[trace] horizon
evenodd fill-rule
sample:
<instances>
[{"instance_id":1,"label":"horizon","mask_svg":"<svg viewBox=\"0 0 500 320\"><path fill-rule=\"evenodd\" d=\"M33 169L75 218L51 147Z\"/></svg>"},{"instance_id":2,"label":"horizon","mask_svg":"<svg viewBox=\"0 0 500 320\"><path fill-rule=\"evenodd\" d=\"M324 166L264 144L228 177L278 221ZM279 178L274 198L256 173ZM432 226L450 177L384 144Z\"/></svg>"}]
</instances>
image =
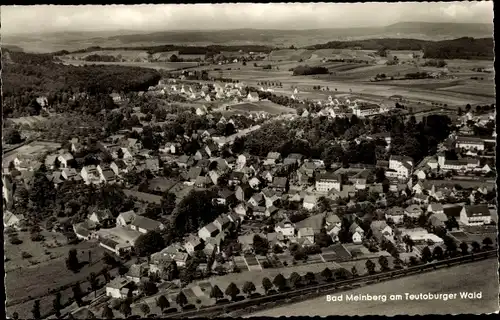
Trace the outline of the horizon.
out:
<instances>
[{"instance_id":1,"label":"horizon","mask_svg":"<svg viewBox=\"0 0 500 320\"><path fill-rule=\"evenodd\" d=\"M186 32L244 30L276 30L283 31L363 28L379 28L401 23L436 23L493 24L493 2L462 2L418 3L413 2L397 3L327 3L305 4L301 3L285 4L228 4L122 5L95 6L97 5L69 6L39 5L35 6L1 6L2 36L25 36L31 34L78 33L104 33L123 32L144 33L167 32ZM378 12L381 14L366 16L365 12ZM52 19L40 20L39 16L48 16ZM235 26L228 29L228 25Z\"/></svg>"}]
</instances>

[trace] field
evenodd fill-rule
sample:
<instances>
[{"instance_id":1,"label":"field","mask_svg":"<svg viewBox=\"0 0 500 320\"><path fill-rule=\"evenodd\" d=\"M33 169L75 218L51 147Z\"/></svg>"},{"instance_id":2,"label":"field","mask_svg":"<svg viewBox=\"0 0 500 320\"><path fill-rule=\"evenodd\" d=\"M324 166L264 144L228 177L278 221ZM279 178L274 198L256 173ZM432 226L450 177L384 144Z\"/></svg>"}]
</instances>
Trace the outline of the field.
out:
<instances>
[{"instance_id":1,"label":"field","mask_svg":"<svg viewBox=\"0 0 500 320\"><path fill-rule=\"evenodd\" d=\"M498 284L497 263L496 259L489 259L484 261L457 266L450 269L444 269L425 274L425 276L417 275L389 281L346 292L345 293L378 295L383 294L401 294L404 298L404 294L437 293L482 292L482 300L468 300L464 301L459 298L455 300L441 301L409 301L404 299L399 301L388 301L384 303L379 301L347 302L327 302L325 297L267 310L248 315L254 317L297 316L322 316L341 315L352 316L381 315L390 316L402 314L408 315L431 314L468 314L489 313L498 311Z\"/></svg>"},{"instance_id":2,"label":"field","mask_svg":"<svg viewBox=\"0 0 500 320\"><path fill-rule=\"evenodd\" d=\"M53 298L53 295L49 294L48 290L58 288L65 285L71 284L77 281L85 280L91 272L97 273L101 271L104 265L101 259L104 251L104 249L91 242L82 242L76 245L61 247L58 253L59 257L49 261L43 262L33 266L27 266L6 272L5 283L8 308L10 313L17 311L22 319L31 316L31 307L35 298L40 299L41 303L42 314L50 312ZM79 255L79 259L84 265L80 271L76 274L68 270L65 263L68 250L72 248L76 248ZM6 256L15 258L15 252L20 250L7 243L5 245ZM33 255L32 259L42 256L44 252L38 252L36 244L29 252ZM63 303L72 295L71 288L62 291ZM92 264L85 264L88 260L88 252L91 251ZM82 289L85 293L89 283L82 285ZM10 267L6 263L6 269Z\"/></svg>"},{"instance_id":3,"label":"field","mask_svg":"<svg viewBox=\"0 0 500 320\"><path fill-rule=\"evenodd\" d=\"M253 112L264 111L274 115L274 114L289 113L295 113L295 109L289 108L279 105L273 103L269 101L260 101L258 102L254 102L250 103L248 102L231 105L229 109L234 110L248 112Z\"/></svg>"},{"instance_id":4,"label":"field","mask_svg":"<svg viewBox=\"0 0 500 320\"><path fill-rule=\"evenodd\" d=\"M61 63L68 65L82 66L83 65L120 65L132 67L138 67L158 69L165 70L175 70L193 67L199 65L195 62L97 62L93 61L71 60L65 60Z\"/></svg>"}]
</instances>

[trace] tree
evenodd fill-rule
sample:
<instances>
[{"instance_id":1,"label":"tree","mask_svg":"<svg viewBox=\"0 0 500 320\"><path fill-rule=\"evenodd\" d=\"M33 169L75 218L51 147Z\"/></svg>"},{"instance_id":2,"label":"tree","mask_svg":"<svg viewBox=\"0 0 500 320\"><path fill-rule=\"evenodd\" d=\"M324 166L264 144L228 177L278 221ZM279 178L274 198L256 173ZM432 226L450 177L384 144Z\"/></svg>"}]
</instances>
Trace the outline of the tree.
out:
<instances>
[{"instance_id":1,"label":"tree","mask_svg":"<svg viewBox=\"0 0 500 320\"><path fill-rule=\"evenodd\" d=\"M462 251L463 256L464 255L468 254L468 247L467 243L463 242L461 242L459 246L461 251Z\"/></svg>"},{"instance_id":2,"label":"tree","mask_svg":"<svg viewBox=\"0 0 500 320\"><path fill-rule=\"evenodd\" d=\"M150 312L150 306L149 308L148 304L144 303L140 305L140 309L141 311L144 315L145 318Z\"/></svg>"},{"instance_id":3,"label":"tree","mask_svg":"<svg viewBox=\"0 0 500 320\"><path fill-rule=\"evenodd\" d=\"M279 274L274 278L273 283L276 288L281 291L286 288L286 280L282 274Z\"/></svg>"},{"instance_id":4,"label":"tree","mask_svg":"<svg viewBox=\"0 0 500 320\"><path fill-rule=\"evenodd\" d=\"M82 298L83 294L79 283L75 283L77 284L73 285L72 289L74 301L76 302L78 306L81 306L82 304Z\"/></svg>"},{"instance_id":5,"label":"tree","mask_svg":"<svg viewBox=\"0 0 500 320\"><path fill-rule=\"evenodd\" d=\"M378 50L377 50L376 54L380 56L381 57L387 57L388 50L386 49L388 48L383 47L381 48Z\"/></svg>"},{"instance_id":6,"label":"tree","mask_svg":"<svg viewBox=\"0 0 500 320\"><path fill-rule=\"evenodd\" d=\"M12 315L12 319L17 320L19 319L19 314L16 312L15 311Z\"/></svg>"},{"instance_id":7,"label":"tree","mask_svg":"<svg viewBox=\"0 0 500 320\"><path fill-rule=\"evenodd\" d=\"M382 271L386 271L390 269L388 263L388 259L384 256L380 256L378 260L380 266Z\"/></svg>"},{"instance_id":8,"label":"tree","mask_svg":"<svg viewBox=\"0 0 500 320\"><path fill-rule=\"evenodd\" d=\"M92 272L87 279L89 282L91 286L91 288L94 292L94 297L96 297L96 291L98 290L99 286L99 281L96 274L93 272Z\"/></svg>"},{"instance_id":9,"label":"tree","mask_svg":"<svg viewBox=\"0 0 500 320\"><path fill-rule=\"evenodd\" d=\"M249 297L255 290L256 292L256 288L253 282L248 281L246 282L245 282L243 287L242 289L243 293L247 294Z\"/></svg>"},{"instance_id":10,"label":"tree","mask_svg":"<svg viewBox=\"0 0 500 320\"><path fill-rule=\"evenodd\" d=\"M157 300L157 305L162 311L167 308L170 307L170 304L167 298L163 295L161 295Z\"/></svg>"},{"instance_id":11,"label":"tree","mask_svg":"<svg viewBox=\"0 0 500 320\"><path fill-rule=\"evenodd\" d=\"M101 318L104 319L112 319L114 318L114 314L112 309L106 304L103 309L101 314Z\"/></svg>"},{"instance_id":12,"label":"tree","mask_svg":"<svg viewBox=\"0 0 500 320\"><path fill-rule=\"evenodd\" d=\"M210 297L213 298L217 299L215 300L217 301L222 298L223 298L224 295L220 288L216 285L212 288L212 289L210 293Z\"/></svg>"},{"instance_id":13,"label":"tree","mask_svg":"<svg viewBox=\"0 0 500 320\"><path fill-rule=\"evenodd\" d=\"M433 256L429 247L427 246L425 247L424 247L421 254L421 258L424 263L431 262L433 260Z\"/></svg>"},{"instance_id":14,"label":"tree","mask_svg":"<svg viewBox=\"0 0 500 320\"><path fill-rule=\"evenodd\" d=\"M126 300L124 300L121 305L120 308L120 312L126 317L130 316L132 312L129 302Z\"/></svg>"},{"instance_id":15,"label":"tree","mask_svg":"<svg viewBox=\"0 0 500 320\"><path fill-rule=\"evenodd\" d=\"M491 249L493 242L491 238L487 237L483 239L482 243L484 247L484 249L488 250Z\"/></svg>"},{"instance_id":16,"label":"tree","mask_svg":"<svg viewBox=\"0 0 500 320\"><path fill-rule=\"evenodd\" d=\"M304 277L308 284L312 284L315 280L315 276L314 273L310 272L307 272Z\"/></svg>"},{"instance_id":17,"label":"tree","mask_svg":"<svg viewBox=\"0 0 500 320\"><path fill-rule=\"evenodd\" d=\"M5 130L5 134L4 139L5 139L5 143L10 144L17 144L22 142L21 134L20 133L17 129L13 128L12 128Z\"/></svg>"},{"instance_id":18,"label":"tree","mask_svg":"<svg viewBox=\"0 0 500 320\"><path fill-rule=\"evenodd\" d=\"M75 249L71 249L68 253L68 257L66 260L66 265L68 269L74 272L76 272L79 268L79 263L77 255L77 250Z\"/></svg>"},{"instance_id":19,"label":"tree","mask_svg":"<svg viewBox=\"0 0 500 320\"><path fill-rule=\"evenodd\" d=\"M182 309L188 302L188 301L184 293L181 291L176 297L176 302Z\"/></svg>"},{"instance_id":20,"label":"tree","mask_svg":"<svg viewBox=\"0 0 500 320\"><path fill-rule=\"evenodd\" d=\"M158 252L164 248L164 240L162 236L159 232L155 231L151 231L147 233L140 235L137 239L135 245L135 250L138 256L146 256Z\"/></svg>"},{"instance_id":21,"label":"tree","mask_svg":"<svg viewBox=\"0 0 500 320\"><path fill-rule=\"evenodd\" d=\"M253 247L256 254L261 255L265 255L268 253L269 245L268 241L262 237L256 234L253 238Z\"/></svg>"},{"instance_id":22,"label":"tree","mask_svg":"<svg viewBox=\"0 0 500 320\"><path fill-rule=\"evenodd\" d=\"M351 270L351 273L353 276L354 277L358 276L358 272L355 266L353 266Z\"/></svg>"},{"instance_id":23,"label":"tree","mask_svg":"<svg viewBox=\"0 0 500 320\"><path fill-rule=\"evenodd\" d=\"M233 282L229 284L225 291L225 294L228 296L230 296L232 301L234 301L236 297L240 292L240 290Z\"/></svg>"},{"instance_id":24,"label":"tree","mask_svg":"<svg viewBox=\"0 0 500 320\"><path fill-rule=\"evenodd\" d=\"M433 257L437 260L442 260L444 256L444 254L443 250L440 246L436 246L433 250Z\"/></svg>"},{"instance_id":25,"label":"tree","mask_svg":"<svg viewBox=\"0 0 500 320\"><path fill-rule=\"evenodd\" d=\"M262 281L262 286L264 289L266 293L273 287L273 283L271 282L269 278L265 277Z\"/></svg>"},{"instance_id":26,"label":"tree","mask_svg":"<svg viewBox=\"0 0 500 320\"><path fill-rule=\"evenodd\" d=\"M53 301L53 309L55 313L55 314L59 319L60 315L60 310L62 309L61 298L61 292L57 292L57 293Z\"/></svg>"},{"instance_id":27,"label":"tree","mask_svg":"<svg viewBox=\"0 0 500 320\"><path fill-rule=\"evenodd\" d=\"M326 280L324 281L331 281L333 276L333 275L332 271L328 268L326 268L321 272L321 276Z\"/></svg>"},{"instance_id":28,"label":"tree","mask_svg":"<svg viewBox=\"0 0 500 320\"><path fill-rule=\"evenodd\" d=\"M293 272L290 276L289 280L292 286L292 287L297 288L301 283L301 277L297 272Z\"/></svg>"},{"instance_id":29,"label":"tree","mask_svg":"<svg viewBox=\"0 0 500 320\"><path fill-rule=\"evenodd\" d=\"M472 248L472 252L475 253L479 252L481 247L479 243L476 241L475 241L471 243Z\"/></svg>"},{"instance_id":30,"label":"tree","mask_svg":"<svg viewBox=\"0 0 500 320\"><path fill-rule=\"evenodd\" d=\"M37 320L41 319L40 306L40 300L35 300L34 303L32 310L33 319Z\"/></svg>"},{"instance_id":31,"label":"tree","mask_svg":"<svg viewBox=\"0 0 500 320\"><path fill-rule=\"evenodd\" d=\"M376 265L371 260L367 260L365 264L366 268L367 269L369 274L373 274L375 273L375 269Z\"/></svg>"},{"instance_id":32,"label":"tree","mask_svg":"<svg viewBox=\"0 0 500 320\"><path fill-rule=\"evenodd\" d=\"M158 293L158 289L155 283L151 281L146 281L145 283L144 281L142 288L145 295L150 296L155 294Z\"/></svg>"},{"instance_id":33,"label":"tree","mask_svg":"<svg viewBox=\"0 0 500 320\"><path fill-rule=\"evenodd\" d=\"M456 254L457 248L456 242L449 236L447 235L443 237L444 244L446 247L446 252L449 256L453 256Z\"/></svg>"}]
</instances>

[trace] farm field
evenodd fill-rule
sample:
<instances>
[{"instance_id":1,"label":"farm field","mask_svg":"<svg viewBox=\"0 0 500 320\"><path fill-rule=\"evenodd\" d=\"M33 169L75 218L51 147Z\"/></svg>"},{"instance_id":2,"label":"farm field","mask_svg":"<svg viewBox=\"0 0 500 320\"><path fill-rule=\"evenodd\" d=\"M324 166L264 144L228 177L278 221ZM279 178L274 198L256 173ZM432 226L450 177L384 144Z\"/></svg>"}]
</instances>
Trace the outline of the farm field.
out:
<instances>
[{"instance_id":1,"label":"farm field","mask_svg":"<svg viewBox=\"0 0 500 320\"><path fill-rule=\"evenodd\" d=\"M482 292L482 299L465 301L460 299L444 301L418 301L414 300L390 301L383 303L378 301L348 302L327 302L325 297L318 298L255 313L246 317L301 316L319 316L342 315L352 316L379 315L391 316L402 314L408 315L429 314L455 314L490 313L498 310L498 284L497 263L496 259L489 259L479 262L466 264L448 269L444 269L425 274L425 276L417 275L384 282L353 290L344 293L377 295L382 294L398 294L441 293Z\"/></svg>"},{"instance_id":2,"label":"farm field","mask_svg":"<svg viewBox=\"0 0 500 320\"><path fill-rule=\"evenodd\" d=\"M269 101L260 101L258 102L251 102L253 103L247 102L241 103L229 106L230 109L233 110L248 112L253 112L264 111L274 115L284 113L295 113L297 110L279 105Z\"/></svg>"},{"instance_id":3,"label":"farm field","mask_svg":"<svg viewBox=\"0 0 500 320\"><path fill-rule=\"evenodd\" d=\"M174 70L192 67L199 65L195 62L97 62L93 61L71 60L65 60L61 63L68 65L73 65L77 66L86 65L120 65L132 67L138 67L158 69L165 70Z\"/></svg>"}]
</instances>

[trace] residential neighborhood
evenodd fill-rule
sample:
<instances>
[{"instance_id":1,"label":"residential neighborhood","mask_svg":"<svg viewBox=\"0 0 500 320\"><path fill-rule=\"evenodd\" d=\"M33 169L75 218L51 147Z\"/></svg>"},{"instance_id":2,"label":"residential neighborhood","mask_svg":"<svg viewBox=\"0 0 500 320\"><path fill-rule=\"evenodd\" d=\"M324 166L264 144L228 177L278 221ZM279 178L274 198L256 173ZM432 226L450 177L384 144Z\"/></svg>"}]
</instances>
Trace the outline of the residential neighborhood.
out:
<instances>
[{"instance_id":1,"label":"residential neighborhood","mask_svg":"<svg viewBox=\"0 0 500 320\"><path fill-rule=\"evenodd\" d=\"M302 49L294 44L268 50L261 42L244 41L246 30L240 36L220 34L226 44L206 42L194 31L188 43L158 44L147 34L140 48L129 48L126 43L139 35L91 38L94 47L42 52L5 50L8 69L2 166L7 316L14 319L62 319L196 317L234 317L289 305L305 300L391 281L421 281L414 287L430 289L424 277L439 272L453 274L455 268L483 263L493 271L498 225L496 178L496 105L485 94L454 94L469 83L470 66L459 68L452 49L440 51L437 44L420 45L422 51L384 48L374 39L374 49L365 49L365 40L354 40L354 44L317 43L296 34L292 41L306 41ZM357 67L366 72L382 69L389 75L359 78ZM435 76L398 73L415 68L428 68ZM457 279L456 285L471 288L470 279ZM121 47L100 46L103 38ZM262 33L258 39L275 38ZM404 89L409 83L417 89Z\"/></svg>"}]
</instances>

